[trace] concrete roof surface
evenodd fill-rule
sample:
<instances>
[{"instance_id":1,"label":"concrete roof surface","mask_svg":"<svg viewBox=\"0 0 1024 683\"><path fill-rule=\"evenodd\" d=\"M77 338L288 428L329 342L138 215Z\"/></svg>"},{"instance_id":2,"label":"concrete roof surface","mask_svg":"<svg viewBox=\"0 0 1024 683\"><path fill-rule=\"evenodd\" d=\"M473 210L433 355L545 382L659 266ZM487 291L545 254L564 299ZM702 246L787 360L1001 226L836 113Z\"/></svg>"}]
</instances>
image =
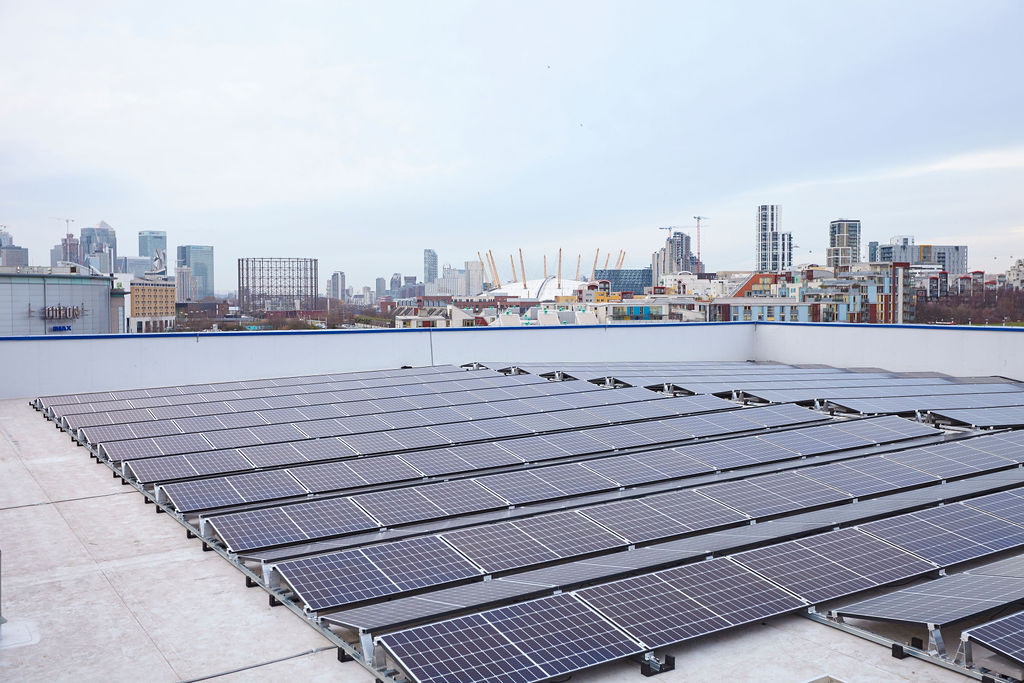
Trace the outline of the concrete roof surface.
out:
<instances>
[{"instance_id":1,"label":"concrete roof surface","mask_svg":"<svg viewBox=\"0 0 1024 683\"><path fill-rule=\"evenodd\" d=\"M0 549L2 553L2 613L7 619L0 642L0 681L175 681L210 677L225 681L373 681L356 662L339 663L330 643L284 607L271 608L262 589L245 589L242 575L215 553L202 553L198 539L186 540L184 529L167 515L156 515L132 487L125 486L28 406L26 399L0 401ZM876 681L964 681L963 676L915 659L895 660L886 648L796 616L789 615L658 651L677 656L676 670L657 677L661 683L728 681L802 682L829 675L848 683ZM626 661L575 674L575 681L643 681L637 664Z\"/></svg>"}]
</instances>

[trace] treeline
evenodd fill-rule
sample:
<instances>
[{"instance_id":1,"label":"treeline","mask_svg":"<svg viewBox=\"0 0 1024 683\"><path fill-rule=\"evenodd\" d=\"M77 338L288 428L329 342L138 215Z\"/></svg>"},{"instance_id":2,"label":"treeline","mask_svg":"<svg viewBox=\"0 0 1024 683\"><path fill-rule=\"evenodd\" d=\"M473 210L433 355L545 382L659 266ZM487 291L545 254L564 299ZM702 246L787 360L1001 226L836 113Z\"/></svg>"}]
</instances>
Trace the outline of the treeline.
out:
<instances>
[{"instance_id":1,"label":"treeline","mask_svg":"<svg viewBox=\"0 0 1024 683\"><path fill-rule=\"evenodd\" d=\"M952 322L956 324L995 325L1024 322L1024 291L1006 288L967 296L956 295L917 304L915 323Z\"/></svg>"}]
</instances>

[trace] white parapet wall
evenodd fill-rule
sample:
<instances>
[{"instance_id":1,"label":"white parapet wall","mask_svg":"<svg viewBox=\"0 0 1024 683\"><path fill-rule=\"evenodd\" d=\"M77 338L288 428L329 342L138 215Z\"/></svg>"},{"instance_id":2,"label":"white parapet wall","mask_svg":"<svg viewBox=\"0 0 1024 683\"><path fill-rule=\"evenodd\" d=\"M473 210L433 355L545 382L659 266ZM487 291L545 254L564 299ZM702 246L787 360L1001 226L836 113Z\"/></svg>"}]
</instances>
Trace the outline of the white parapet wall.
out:
<instances>
[{"instance_id":1,"label":"white parapet wall","mask_svg":"<svg viewBox=\"0 0 1024 683\"><path fill-rule=\"evenodd\" d=\"M497 328L171 334L0 338L0 398L31 398L44 395L370 369L479 362L752 360L851 367L877 367L896 372L932 371L960 376L997 375L1024 381L1024 328L859 325L799 323L688 323L679 324Z\"/></svg>"},{"instance_id":2,"label":"white parapet wall","mask_svg":"<svg viewBox=\"0 0 1024 683\"><path fill-rule=\"evenodd\" d=\"M30 398L46 395L333 372L485 361L529 362L544 361L587 361L750 360L754 358L754 327L744 323L627 325L518 328L469 328L398 330L353 330L298 332L193 333L0 338L0 398Z\"/></svg>"},{"instance_id":3,"label":"white parapet wall","mask_svg":"<svg viewBox=\"0 0 1024 683\"><path fill-rule=\"evenodd\" d=\"M755 359L791 363L817 363L843 367L876 367L895 372L939 372L957 376L1000 376L1024 381L1024 328L1006 327L790 323L757 323L755 327Z\"/></svg>"}]
</instances>

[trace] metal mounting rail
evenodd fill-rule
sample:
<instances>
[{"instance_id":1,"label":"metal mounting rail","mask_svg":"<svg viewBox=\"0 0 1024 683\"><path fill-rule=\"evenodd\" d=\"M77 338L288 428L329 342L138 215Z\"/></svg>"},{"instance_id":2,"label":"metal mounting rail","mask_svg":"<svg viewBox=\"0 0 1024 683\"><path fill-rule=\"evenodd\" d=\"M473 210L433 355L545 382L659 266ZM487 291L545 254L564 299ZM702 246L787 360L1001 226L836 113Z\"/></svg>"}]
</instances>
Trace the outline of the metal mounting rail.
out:
<instances>
[{"instance_id":1,"label":"metal mounting rail","mask_svg":"<svg viewBox=\"0 0 1024 683\"><path fill-rule=\"evenodd\" d=\"M989 683L997 681L1009 682L1016 680L993 672L983 672L966 666L948 658L941 657L936 653L911 646L861 628L833 620L811 608L799 614L813 621L875 643L891 649L893 656L897 658L913 657L983 682Z\"/></svg>"}]
</instances>

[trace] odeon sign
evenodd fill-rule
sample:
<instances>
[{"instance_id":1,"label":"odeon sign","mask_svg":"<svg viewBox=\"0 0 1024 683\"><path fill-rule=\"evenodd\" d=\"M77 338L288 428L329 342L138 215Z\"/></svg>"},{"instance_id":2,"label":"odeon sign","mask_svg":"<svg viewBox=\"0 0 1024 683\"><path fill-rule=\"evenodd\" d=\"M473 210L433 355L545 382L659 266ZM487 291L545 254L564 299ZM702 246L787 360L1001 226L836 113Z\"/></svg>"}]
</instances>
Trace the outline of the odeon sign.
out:
<instances>
[{"instance_id":1,"label":"odeon sign","mask_svg":"<svg viewBox=\"0 0 1024 683\"><path fill-rule=\"evenodd\" d=\"M78 319L81 314L81 307L77 306L51 306L43 308L43 318L46 320L71 320Z\"/></svg>"}]
</instances>

